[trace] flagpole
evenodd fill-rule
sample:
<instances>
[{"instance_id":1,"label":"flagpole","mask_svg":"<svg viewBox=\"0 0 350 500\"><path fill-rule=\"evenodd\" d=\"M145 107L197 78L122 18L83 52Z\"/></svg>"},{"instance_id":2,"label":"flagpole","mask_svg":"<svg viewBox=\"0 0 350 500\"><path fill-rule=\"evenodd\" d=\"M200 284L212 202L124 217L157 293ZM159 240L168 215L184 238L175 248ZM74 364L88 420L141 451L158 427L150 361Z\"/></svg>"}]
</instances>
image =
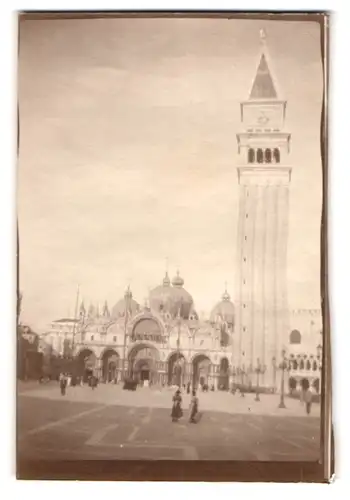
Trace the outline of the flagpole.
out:
<instances>
[{"instance_id":1,"label":"flagpole","mask_svg":"<svg viewBox=\"0 0 350 500\"><path fill-rule=\"evenodd\" d=\"M74 317L73 331L72 344L72 357L74 358L75 337L76 333L76 323L78 310L79 294L80 290L80 286L78 283L77 289L75 306Z\"/></svg>"},{"instance_id":2,"label":"flagpole","mask_svg":"<svg viewBox=\"0 0 350 500\"><path fill-rule=\"evenodd\" d=\"M127 319L128 311L129 293L129 286L127 292L125 295L125 313L124 332L123 352L123 361L122 376L124 381L125 376L125 372L126 358L125 360L126 354L126 348L127 328L127 323L128 317Z\"/></svg>"}]
</instances>

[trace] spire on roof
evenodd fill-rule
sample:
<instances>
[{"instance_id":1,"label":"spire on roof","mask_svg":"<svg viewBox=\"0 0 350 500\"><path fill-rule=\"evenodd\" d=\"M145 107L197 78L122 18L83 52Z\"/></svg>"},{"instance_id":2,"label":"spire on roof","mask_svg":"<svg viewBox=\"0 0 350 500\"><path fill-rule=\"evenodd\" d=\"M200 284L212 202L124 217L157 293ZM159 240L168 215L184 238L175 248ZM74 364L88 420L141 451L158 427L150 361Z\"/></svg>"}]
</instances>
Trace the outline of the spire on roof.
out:
<instances>
[{"instance_id":1,"label":"spire on roof","mask_svg":"<svg viewBox=\"0 0 350 500\"><path fill-rule=\"evenodd\" d=\"M105 317L109 317L110 315L110 314L109 310L108 305L106 300L103 307L103 311L102 315Z\"/></svg>"},{"instance_id":2,"label":"spire on roof","mask_svg":"<svg viewBox=\"0 0 350 500\"><path fill-rule=\"evenodd\" d=\"M90 305L88 311L88 317L91 318L93 317L95 312L94 307L90 302Z\"/></svg>"},{"instance_id":3,"label":"spire on roof","mask_svg":"<svg viewBox=\"0 0 350 500\"><path fill-rule=\"evenodd\" d=\"M268 56L266 44L266 34L264 30L260 30L261 50L261 54L259 63L254 81L251 89L249 99L275 99L278 97L276 87L276 85L272 76L268 61Z\"/></svg>"},{"instance_id":4,"label":"spire on roof","mask_svg":"<svg viewBox=\"0 0 350 500\"><path fill-rule=\"evenodd\" d=\"M84 304L84 301L82 300L79 311L79 316L82 321L85 318L86 312Z\"/></svg>"}]
</instances>

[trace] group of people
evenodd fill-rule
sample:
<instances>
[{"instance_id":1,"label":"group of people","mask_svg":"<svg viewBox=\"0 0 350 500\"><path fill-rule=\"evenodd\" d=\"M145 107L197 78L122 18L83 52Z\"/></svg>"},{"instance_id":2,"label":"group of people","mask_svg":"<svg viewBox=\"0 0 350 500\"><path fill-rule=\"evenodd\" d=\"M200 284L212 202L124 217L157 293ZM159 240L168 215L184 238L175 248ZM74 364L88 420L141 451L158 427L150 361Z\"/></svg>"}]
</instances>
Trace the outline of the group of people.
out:
<instances>
[{"instance_id":1,"label":"group of people","mask_svg":"<svg viewBox=\"0 0 350 500\"><path fill-rule=\"evenodd\" d=\"M70 374L66 373L61 373L59 376L59 383L61 395L65 397L67 389L70 385L83 385L83 379L79 377L79 380L75 380L74 384L72 384L72 378ZM98 383L98 379L95 375L91 375L88 380L88 384L93 390L97 387Z\"/></svg>"},{"instance_id":2,"label":"group of people","mask_svg":"<svg viewBox=\"0 0 350 500\"><path fill-rule=\"evenodd\" d=\"M183 415L181 390L177 389L173 398L173 404L171 414L172 422L177 422ZM196 417L198 413L199 405L199 401L195 390L193 390L191 400L189 412L189 423L197 423ZM188 390L188 385L187 388Z\"/></svg>"}]
</instances>

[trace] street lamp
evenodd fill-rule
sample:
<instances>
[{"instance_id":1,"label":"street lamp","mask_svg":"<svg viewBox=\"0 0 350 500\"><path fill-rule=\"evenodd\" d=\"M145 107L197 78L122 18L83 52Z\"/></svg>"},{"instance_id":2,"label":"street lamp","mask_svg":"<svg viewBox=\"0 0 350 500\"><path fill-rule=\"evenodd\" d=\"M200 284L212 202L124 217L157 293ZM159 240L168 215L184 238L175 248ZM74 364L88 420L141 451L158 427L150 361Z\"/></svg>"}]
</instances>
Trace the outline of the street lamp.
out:
<instances>
[{"instance_id":1,"label":"street lamp","mask_svg":"<svg viewBox=\"0 0 350 500\"><path fill-rule=\"evenodd\" d=\"M240 394L241 392L241 397L243 397L245 396L243 388L244 382L244 377L246 374L244 365L243 363L242 368L237 368L237 374L240 375L241 379L241 387Z\"/></svg>"},{"instance_id":2,"label":"street lamp","mask_svg":"<svg viewBox=\"0 0 350 500\"><path fill-rule=\"evenodd\" d=\"M261 365L260 363L260 359L258 357L257 360L257 365L255 369L256 375L257 375L257 379L256 394L255 401L260 401L260 397L259 393L260 385L259 386L260 378L260 374L264 374L266 370L266 369L265 365Z\"/></svg>"},{"instance_id":3,"label":"street lamp","mask_svg":"<svg viewBox=\"0 0 350 500\"><path fill-rule=\"evenodd\" d=\"M282 353L282 360L279 366L279 367L281 371L281 389L280 402L278 407L284 409L286 408L284 400L284 374L285 372L288 368L288 361L285 355L286 355L286 352L283 348L281 355Z\"/></svg>"},{"instance_id":4,"label":"street lamp","mask_svg":"<svg viewBox=\"0 0 350 500\"><path fill-rule=\"evenodd\" d=\"M275 355L272 359L273 373L273 391L276 392L276 378L277 368L276 359Z\"/></svg>"}]
</instances>

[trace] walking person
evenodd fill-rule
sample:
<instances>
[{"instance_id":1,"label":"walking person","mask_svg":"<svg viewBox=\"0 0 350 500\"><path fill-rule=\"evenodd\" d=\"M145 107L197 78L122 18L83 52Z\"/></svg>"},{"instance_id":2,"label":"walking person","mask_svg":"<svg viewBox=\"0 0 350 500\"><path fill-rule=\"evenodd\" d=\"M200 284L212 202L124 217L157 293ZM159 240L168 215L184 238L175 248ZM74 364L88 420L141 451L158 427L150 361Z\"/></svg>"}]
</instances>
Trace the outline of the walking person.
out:
<instances>
[{"instance_id":1,"label":"walking person","mask_svg":"<svg viewBox=\"0 0 350 500\"><path fill-rule=\"evenodd\" d=\"M95 375L92 375L91 380L91 387L93 391L96 387L97 388L98 379L97 378Z\"/></svg>"},{"instance_id":2,"label":"walking person","mask_svg":"<svg viewBox=\"0 0 350 500\"><path fill-rule=\"evenodd\" d=\"M304 400L306 405L306 413L309 415L311 412L311 408L312 404L313 394L311 390L309 389L307 389L304 396Z\"/></svg>"},{"instance_id":3,"label":"walking person","mask_svg":"<svg viewBox=\"0 0 350 500\"><path fill-rule=\"evenodd\" d=\"M197 395L196 397L196 392L194 389L192 392L192 396L190 406L190 415L189 422L192 423L197 423L195 419L196 416L198 412L199 401Z\"/></svg>"},{"instance_id":4,"label":"walking person","mask_svg":"<svg viewBox=\"0 0 350 500\"><path fill-rule=\"evenodd\" d=\"M61 395L65 397L67 385L67 378L65 374L60 374L60 387Z\"/></svg>"},{"instance_id":5,"label":"walking person","mask_svg":"<svg viewBox=\"0 0 350 500\"><path fill-rule=\"evenodd\" d=\"M171 415L172 419L172 422L176 422L182 417L183 413L181 405L182 401L181 393L180 389L178 389L173 397L173 403Z\"/></svg>"}]
</instances>

